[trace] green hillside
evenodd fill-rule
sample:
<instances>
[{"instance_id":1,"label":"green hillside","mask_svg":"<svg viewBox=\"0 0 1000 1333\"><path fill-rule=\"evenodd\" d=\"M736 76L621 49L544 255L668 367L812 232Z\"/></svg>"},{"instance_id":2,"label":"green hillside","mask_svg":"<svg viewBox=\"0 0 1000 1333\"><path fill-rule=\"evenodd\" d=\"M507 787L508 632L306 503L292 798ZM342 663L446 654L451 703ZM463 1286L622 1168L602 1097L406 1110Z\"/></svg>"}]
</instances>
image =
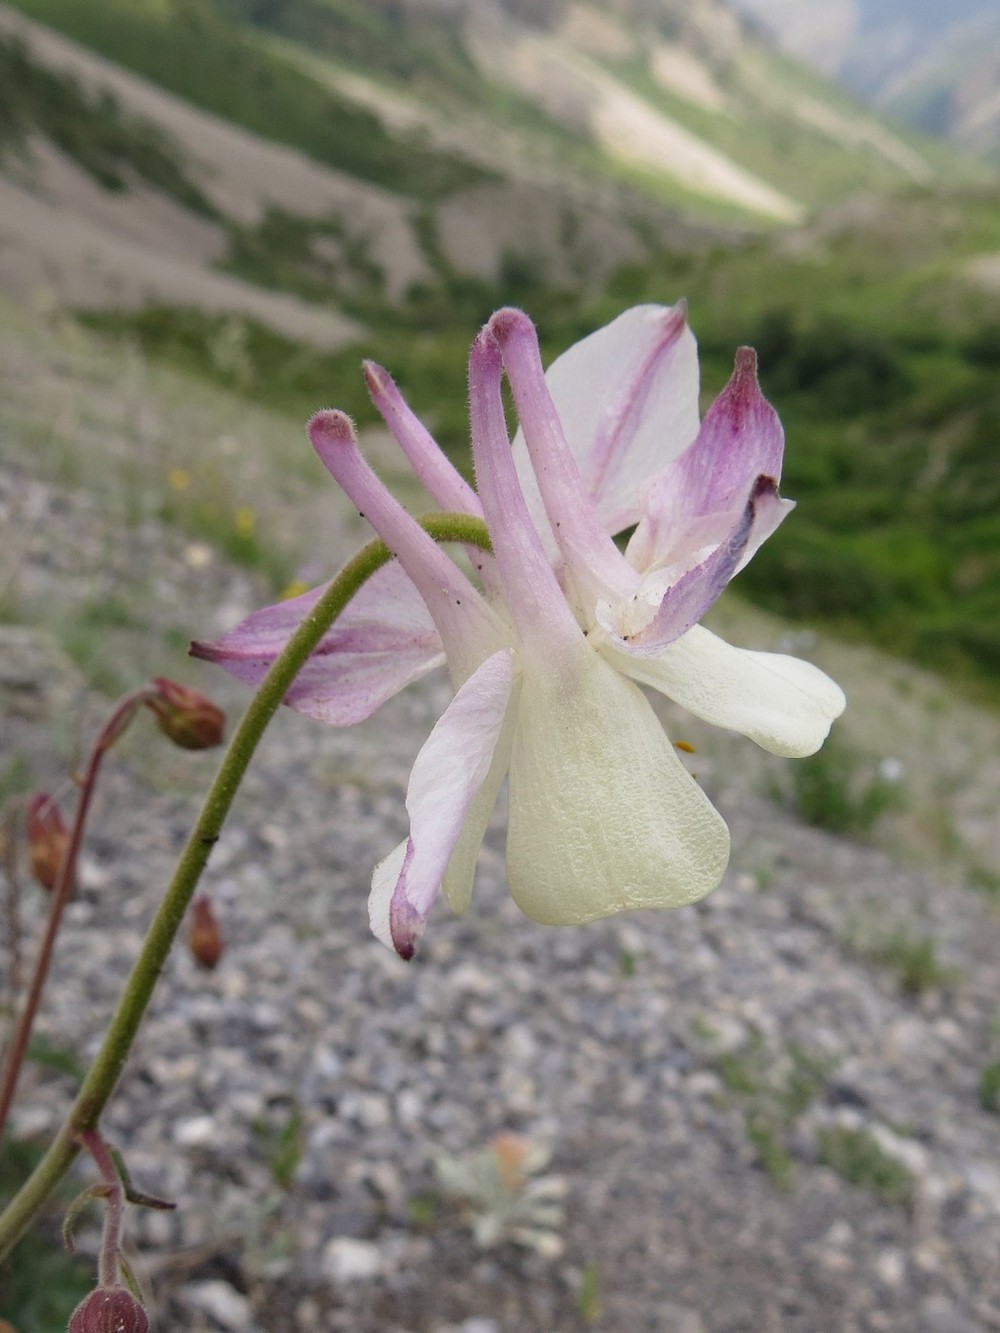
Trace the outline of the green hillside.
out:
<instances>
[{"instance_id":1,"label":"green hillside","mask_svg":"<svg viewBox=\"0 0 1000 1333\"><path fill-rule=\"evenodd\" d=\"M103 0L98 6L87 0L24 0L16 6L28 16L50 26L197 105L262 136L295 147L320 162L418 199L433 199L490 176L485 170L440 151L429 151L418 142L389 135L376 116L337 96L288 64L267 53L246 29L226 20L208 0Z\"/></svg>"},{"instance_id":2,"label":"green hillside","mask_svg":"<svg viewBox=\"0 0 1000 1333\"><path fill-rule=\"evenodd\" d=\"M163 192L191 211L213 217L215 210L188 174L170 142L154 123L125 115L112 95L90 96L73 76L54 72L32 59L21 42L0 39L0 162L23 156L31 134L42 133L104 189L115 192L125 191L137 180Z\"/></svg>"},{"instance_id":3,"label":"green hillside","mask_svg":"<svg viewBox=\"0 0 1000 1333\"><path fill-rule=\"evenodd\" d=\"M615 180L635 191L715 218L756 217L754 208L713 195L653 165L621 159L598 144L577 105L580 88L567 92L568 113L557 113L544 94L485 77L469 50L460 16L383 0L101 0L14 0L17 8L196 104L275 141L295 146L322 162L416 198L435 199L489 176L491 147L499 129L515 137L520 149L588 177ZM729 162L810 209L859 188L891 186L917 177L969 175L970 169L926 141L889 135L846 98L747 36L736 56L715 57L708 46L687 53L723 101L712 110L655 78L651 51L664 47L674 30L667 5L662 15L619 23L632 54L612 58L564 43L569 60L682 129ZM470 114L468 153L455 153L431 142L427 134L390 130L384 117L339 88L336 74L360 74L459 123ZM510 33L551 35L545 29L523 24Z\"/></svg>"},{"instance_id":4,"label":"green hillside","mask_svg":"<svg viewBox=\"0 0 1000 1333\"><path fill-rule=\"evenodd\" d=\"M587 57L623 88L772 185L785 189L807 207L825 204L859 188L885 186L915 178L970 176L973 169L929 139L886 131L842 93L747 35L738 53L717 53L708 42L696 42L689 56L720 99L714 108L669 86L655 74L654 47L674 42L678 29L677 6L663 5L660 12L647 5L645 22L622 20L621 29L631 51L616 56L588 50ZM579 167L618 172L634 185L660 195L667 188L655 171L631 171L610 160L571 119L560 121L541 103L484 78L470 59L454 16L377 0L272 0L213 0L219 10L263 31L278 34L308 54L313 69L323 60L335 67L366 72L392 87L454 109L464 105L487 109L499 120L525 129L533 140L546 137L572 141L575 160Z\"/></svg>"}]
</instances>

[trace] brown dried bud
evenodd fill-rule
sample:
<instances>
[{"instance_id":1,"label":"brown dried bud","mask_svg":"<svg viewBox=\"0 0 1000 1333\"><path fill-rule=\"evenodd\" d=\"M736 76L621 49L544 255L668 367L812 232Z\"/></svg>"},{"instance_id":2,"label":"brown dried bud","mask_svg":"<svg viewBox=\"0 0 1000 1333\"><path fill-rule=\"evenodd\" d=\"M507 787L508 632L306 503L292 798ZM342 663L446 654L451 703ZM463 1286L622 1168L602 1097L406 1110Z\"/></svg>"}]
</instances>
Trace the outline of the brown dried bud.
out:
<instances>
[{"instance_id":1,"label":"brown dried bud","mask_svg":"<svg viewBox=\"0 0 1000 1333\"><path fill-rule=\"evenodd\" d=\"M193 916L189 933L189 946L194 959L207 969L214 969L221 957L225 946L221 930L210 899L200 895L192 904Z\"/></svg>"},{"instance_id":2,"label":"brown dried bud","mask_svg":"<svg viewBox=\"0 0 1000 1333\"><path fill-rule=\"evenodd\" d=\"M146 701L156 718L158 726L174 743L183 748L194 750L209 748L220 744L223 738L225 714L203 694L165 678L154 678L155 691L150 693Z\"/></svg>"},{"instance_id":3,"label":"brown dried bud","mask_svg":"<svg viewBox=\"0 0 1000 1333\"><path fill-rule=\"evenodd\" d=\"M69 1319L68 1333L149 1333L149 1321L143 1308L125 1287L101 1287L88 1295L77 1307Z\"/></svg>"},{"instance_id":4,"label":"brown dried bud","mask_svg":"<svg viewBox=\"0 0 1000 1333\"><path fill-rule=\"evenodd\" d=\"M39 792L32 797L27 808L26 826L30 867L35 878L46 890L51 891L56 887L71 837L60 812L52 796L46 792Z\"/></svg>"}]
</instances>

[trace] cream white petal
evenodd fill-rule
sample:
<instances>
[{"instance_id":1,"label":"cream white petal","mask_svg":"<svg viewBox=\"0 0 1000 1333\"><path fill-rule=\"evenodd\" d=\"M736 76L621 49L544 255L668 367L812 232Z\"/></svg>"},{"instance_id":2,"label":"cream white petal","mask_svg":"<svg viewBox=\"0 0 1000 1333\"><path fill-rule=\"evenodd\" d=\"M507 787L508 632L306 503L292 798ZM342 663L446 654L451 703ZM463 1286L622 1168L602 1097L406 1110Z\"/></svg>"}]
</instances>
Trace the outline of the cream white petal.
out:
<instances>
[{"instance_id":1,"label":"cream white petal","mask_svg":"<svg viewBox=\"0 0 1000 1333\"><path fill-rule=\"evenodd\" d=\"M786 757L803 757L817 752L827 735L831 724L842 712L847 701L840 687L815 665L790 656L735 648L700 625L694 627L655 657L636 657L623 652L604 642L599 649L613 666L638 681L660 691L703 720L742 733L768 751Z\"/></svg>"},{"instance_id":2,"label":"cream white petal","mask_svg":"<svg viewBox=\"0 0 1000 1333\"><path fill-rule=\"evenodd\" d=\"M594 652L586 650L560 671L525 669L511 755L507 864L511 895L527 915L544 924L578 924L625 910L675 907L698 900L718 885L728 860L729 838L725 823L682 764L641 691Z\"/></svg>"},{"instance_id":3,"label":"cream white petal","mask_svg":"<svg viewBox=\"0 0 1000 1333\"><path fill-rule=\"evenodd\" d=\"M417 756L409 780L406 803L411 828L388 911L391 940L402 957L410 957L441 888L445 872L462 835L480 789L494 771L493 756L501 733L513 682L512 652L503 649L483 662L457 692ZM380 865L372 884L381 922L382 882ZM476 810L480 841L485 821L481 810Z\"/></svg>"},{"instance_id":4,"label":"cream white petal","mask_svg":"<svg viewBox=\"0 0 1000 1333\"><path fill-rule=\"evenodd\" d=\"M513 719L519 682L515 681L510 701L494 751L489 771L472 802L457 841L452 851L442 883L442 891L449 906L456 914L464 914L470 906L478 855L501 788L508 772L513 732Z\"/></svg>"},{"instance_id":5,"label":"cream white petal","mask_svg":"<svg viewBox=\"0 0 1000 1333\"><path fill-rule=\"evenodd\" d=\"M408 840L404 840L375 866L368 902L369 926L376 938L390 949L394 948L391 929L390 914L391 903L408 848Z\"/></svg>"}]
</instances>

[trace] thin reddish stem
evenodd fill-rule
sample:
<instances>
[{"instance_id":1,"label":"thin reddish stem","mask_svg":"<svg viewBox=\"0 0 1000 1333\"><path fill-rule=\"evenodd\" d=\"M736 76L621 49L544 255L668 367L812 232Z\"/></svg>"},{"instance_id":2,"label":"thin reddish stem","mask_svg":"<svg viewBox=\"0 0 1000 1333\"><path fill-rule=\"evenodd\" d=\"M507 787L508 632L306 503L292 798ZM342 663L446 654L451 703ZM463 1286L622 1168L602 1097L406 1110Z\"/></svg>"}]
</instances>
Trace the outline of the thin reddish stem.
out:
<instances>
[{"instance_id":1,"label":"thin reddish stem","mask_svg":"<svg viewBox=\"0 0 1000 1333\"><path fill-rule=\"evenodd\" d=\"M80 1132L80 1139L97 1166L106 1187L106 1210L98 1266L98 1284L102 1287L112 1287L118 1284L119 1259L124 1212L125 1192L122 1181L109 1148L97 1130L85 1130Z\"/></svg>"},{"instance_id":2,"label":"thin reddish stem","mask_svg":"<svg viewBox=\"0 0 1000 1333\"><path fill-rule=\"evenodd\" d=\"M127 695L116 705L96 741L81 783L80 795L68 843L52 895L48 921L26 1000L9 1046L0 1083L0 1138L2 1138L53 957L55 942L76 877L76 866L88 814L104 754L125 730L137 710L148 697L149 690L144 688Z\"/></svg>"}]
</instances>

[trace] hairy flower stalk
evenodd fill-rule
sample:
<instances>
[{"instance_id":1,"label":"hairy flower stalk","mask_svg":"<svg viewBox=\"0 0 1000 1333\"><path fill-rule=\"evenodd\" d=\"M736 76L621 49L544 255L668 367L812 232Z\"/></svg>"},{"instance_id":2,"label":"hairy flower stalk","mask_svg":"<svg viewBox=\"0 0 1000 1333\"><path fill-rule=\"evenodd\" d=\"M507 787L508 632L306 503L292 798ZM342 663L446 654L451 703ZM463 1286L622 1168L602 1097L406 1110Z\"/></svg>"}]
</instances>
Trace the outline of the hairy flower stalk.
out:
<instances>
[{"instance_id":1,"label":"hairy flower stalk","mask_svg":"<svg viewBox=\"0 0 1000 1333\"><path fill-rule=\"evenodd\" d=\"M661 690L707 721L742 732L778 755L806 755L818 748L845 702L839 688L815 667L791 657L733 649L696 623L792 506L777 494L784 440L778 419L757 388L753 353L741 349L732 380L699 428L697 358L683 307L636 307L571 349L544 373L532 324L519 310L499 311L476 340L470 358L471 421L477 492L459 477L381 367L365 366L371 396L417 473L439 503L487 520L494 555L475 552L479 590L398 504L363 460L345 415L323 411L310 422L310 436L325 465L398 558L364 587L286 697L292 706L336 725L361 720L404 685L445 660L456 694L414 763L407 792L410 836L375 868L370 903L372 930L405 957L410 957L440 891L461 912L470 902L476 857L500 784L509 773L508 879L512 896L530 917L547 924L573 924L640 907L673 907L697 900L718 884L728 859L728 830L673 748L637 683ZM193 649L248 682L258 682L318 593L256 613L216 643ZM505 369L521 423L511 446L500 391ZM612 538L630 526L635 528L623 554Z\"/></svg>"}]
</instances>

